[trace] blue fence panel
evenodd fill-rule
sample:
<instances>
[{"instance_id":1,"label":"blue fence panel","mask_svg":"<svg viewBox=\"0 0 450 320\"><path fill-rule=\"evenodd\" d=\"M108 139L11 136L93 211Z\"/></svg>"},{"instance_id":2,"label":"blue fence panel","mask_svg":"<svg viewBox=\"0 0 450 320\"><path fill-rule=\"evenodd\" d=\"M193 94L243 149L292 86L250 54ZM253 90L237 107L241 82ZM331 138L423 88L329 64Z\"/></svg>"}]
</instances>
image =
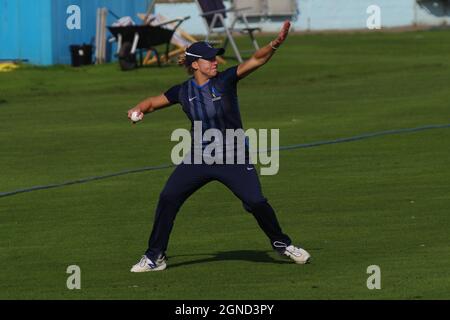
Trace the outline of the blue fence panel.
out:
<instances>
[{"instance_id":1,"label":"blue fence panel","mask_svg":"<svg viewBox=\"0 0 450 320\"><path fill-rule=\"evenodd\" d=\"M96 16L97 8L106 7L119 16L131 16L136 22L140 22L135 14L145 12L153 0L20 0L0 0L0 59L27 59L32 64L47 65L60 63L69 65L71 61L69 48L70 44L95 44L96 26ZM81 10L81 29L68 30L66 23L69 16L66 9L71 5L78 5ZM117 19L109 14L107 22L108 26Z\"/></svg>"},{"instance_id":2,"label":"blue fence panel","mask_svg":"<svg viewBox=\"0 0 450 320\"><path fill-rule=\"evenodd\" d=\"M35 1L33 0L0 0L0 59L25 59L32 63L41 64L52 64L51 27L52 22L50 14L50 0Z\"/></svg>"},{"instance_id":3,"label":"blue fence panel","mask_svg":"<svg viewBox=\"0 0 450 320\"><path fill-rule=\"evenodd\" d=\"M0 0L0 59L6 59L17 58L19 55L19 44L17 40L16 42L17 37L18 25L19 22L17 18L16 20L18 9L16 1L12 0Z\"/></svg>"}]
</instances>

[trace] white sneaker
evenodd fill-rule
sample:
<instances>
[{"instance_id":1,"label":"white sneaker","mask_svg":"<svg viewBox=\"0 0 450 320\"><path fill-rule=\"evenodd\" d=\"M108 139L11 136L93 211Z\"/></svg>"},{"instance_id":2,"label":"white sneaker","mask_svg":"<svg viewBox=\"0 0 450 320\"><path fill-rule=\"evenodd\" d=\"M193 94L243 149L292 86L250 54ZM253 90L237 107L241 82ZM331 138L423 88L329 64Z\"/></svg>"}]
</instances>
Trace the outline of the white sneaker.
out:
<instances>
[{"instance_id":1,"label":"white sneaker","mask_svg":"<svg viewBox=\"0 0 450 320\"><path fill-rule=\"evenodd\" d=\"M283 254L287 256L292 259L295 263L300 264L305 264L309 262L311 256L310 255L307 251L301 248L298 248L292 245L291 245L287 247L286 248Z\"/></svg>"},{"instance_id":2,"label":"white sneaker","mask_svg":"<svg viewBox=\"0 0 450 320\"><path fill-rule=\"evenodd\" d=\"M139 262L132 267L130 271L133 272L140 272L157 271L161 271L167 268L166 260L165 256L163 256L158 259L154 262L151 260L145 255L144 255Z\"/></svg>"}]
</instances>

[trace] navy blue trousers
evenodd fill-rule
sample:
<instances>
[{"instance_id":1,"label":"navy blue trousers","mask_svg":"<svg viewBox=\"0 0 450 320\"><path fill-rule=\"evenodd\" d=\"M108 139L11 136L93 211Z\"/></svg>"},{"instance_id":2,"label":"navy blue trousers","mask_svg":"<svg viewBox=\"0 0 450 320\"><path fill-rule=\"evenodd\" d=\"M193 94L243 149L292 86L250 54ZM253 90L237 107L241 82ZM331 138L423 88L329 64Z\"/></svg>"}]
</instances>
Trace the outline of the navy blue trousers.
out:
<instances>
[{"instance_id":1,"label":"navy blue trousers","mask_svg":"<svg viewBox=\"0 0 450 320\"><path fill-rule=\"evenodd\" d=\"M205 164L182 164L178 165L169 178L163 190L160 195L156 211L153 229L150 236L146 253L149 258L154 259L161 255L165 254L168 244L170 234L177 214L180 208L187 198L200 188L209 182L214 181L219 181L229 188L242 202L245 209L255 217L260 227L270 240L272 247L277 250L284 250L283 247L290 245L291 241L289 237L283 233L277 219L274 211L262 193L260 182L255 167L251 164L241 164L227 165L215 164L211 165Z\"/></svg>"}]
</instances>

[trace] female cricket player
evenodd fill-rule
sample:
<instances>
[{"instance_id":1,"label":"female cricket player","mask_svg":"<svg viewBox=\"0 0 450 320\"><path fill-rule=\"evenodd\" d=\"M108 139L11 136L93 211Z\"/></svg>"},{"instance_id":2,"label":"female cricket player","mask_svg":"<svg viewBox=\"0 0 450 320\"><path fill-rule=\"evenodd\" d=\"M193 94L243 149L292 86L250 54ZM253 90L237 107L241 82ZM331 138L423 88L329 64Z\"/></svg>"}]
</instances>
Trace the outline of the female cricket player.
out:
<instances>
[{"instance_id":1,"label":"female cricket player","mask_svg":"<svg viewBox=\"0 0 450 320\"><path fill-rule=\"evenodd\" d=\"M153 228L148 243L148 248L140 261L131 268L131 272L159 271L166 269L166 251L170 235L176 215L185 200L197 190L209 182L215 180L224 184L242 201L245 209L253 215L261 228L269 239L273 248L282 255L289 257L296 263L305 264L310 260L310 253L291 244L291 239L282 232L274 211L263 195L257 173L245 151L245 163L212 163L185 161L178 165L169 178L160 196L156 210ZM197 138L203 139L203 132L199 135L194 134L194 122L201 122L202 130L216 129L224 133L228 129L243 129L237 97L237 83L269 61L276 51L285 40L289 32L290 22L286 21L276 39L254 53L250 59L236 66L231 67L222 72L218 72L216 56L225 53L223 48L217 49L204 42L197 42L188 47L180 61L193 76L184 82L171 88L163 94L146 99L127 112L130 119L138 115L138 119L142 119L144 115L164 107L179 103L192 124L191 136L194 143L201 148L193 146L190 152L192 156L202 152L205 141L194 141ZM238 147L234 141L223 141L224 149L223 156L232 151L239 153Z\"/></svg>"}]
</instances>

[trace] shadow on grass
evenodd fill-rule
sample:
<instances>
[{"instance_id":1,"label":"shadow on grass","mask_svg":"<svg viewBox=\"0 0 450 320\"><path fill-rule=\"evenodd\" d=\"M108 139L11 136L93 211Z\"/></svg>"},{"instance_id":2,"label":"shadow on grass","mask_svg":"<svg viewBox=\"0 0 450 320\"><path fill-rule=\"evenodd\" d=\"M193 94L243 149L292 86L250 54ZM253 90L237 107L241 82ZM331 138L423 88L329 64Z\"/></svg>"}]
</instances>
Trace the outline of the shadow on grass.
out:
<instances>
[{"instance_id":1,"label":"shadow on grass","mask_svg":"<svg viewBox=\"0 0 450 320\"><path fill-rule=\"evenodd\" d=\"M177 255L169 257L169 262L171 268L195 264L202 263L207 263L221 261L247 261L261 263L288 264L293 264L287 257L286 260L282 260L272 258L269 254L271 251L244 250L238 250L236 251L228 251L220 252L209 254L187 255ZM170 260L174 258L187 257L194 257L203 256L208 256L207 258L203 258L172 264ZM280 259L284 258L280 256Z\"/></svg>"}]
</instances>

